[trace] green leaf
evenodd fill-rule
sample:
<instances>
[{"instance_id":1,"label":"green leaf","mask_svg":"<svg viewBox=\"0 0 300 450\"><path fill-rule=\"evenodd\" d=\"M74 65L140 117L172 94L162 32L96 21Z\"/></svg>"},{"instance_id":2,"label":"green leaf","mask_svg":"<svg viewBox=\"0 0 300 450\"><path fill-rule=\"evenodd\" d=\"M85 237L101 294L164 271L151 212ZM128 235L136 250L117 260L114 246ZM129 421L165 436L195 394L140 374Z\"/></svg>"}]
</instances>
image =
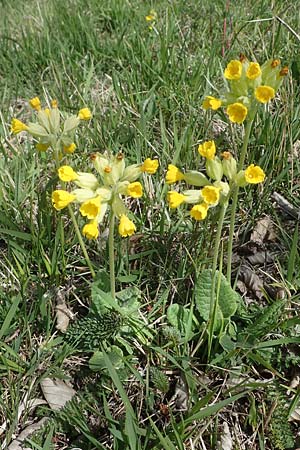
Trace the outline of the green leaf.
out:
<instances>
[{"instance_id":1,"label":"green leaf","mask_svg":"<svg viewBox=\"0 0 300 450\"><path fill-rule=\"evenodd\" d=\"M117 300L119 305L122 309L123 313L128 316L129 316L135 313L139 310L140 306L140 300L141 294L140 290L136 287L130 287L116 293Z\"/></svg>"},{"instance_id":2,"label":"green leaf","mask_svg":"<svg viewBox=\"0 0 300 450\"><path fill-rule=\"evenodd\" d=\"M167 318L169 322L172 326L180 331L181 335L186 337L187 341L191 338L193 334L191 330L192 326L189 320L190 315L189 310L186 309L181 305L174 303L168 307L167 314Z\"/></svg>"},{"instance_id":3,"label":"green leaf","mask_svg":"<svg viewBox=\"0 0 300 450\"><path fill-rule=\"evenodd\" d=\"M114 345L106 353L111 363L115 369L123 368L124 367L123 360L123 351L118 347ZM106 369L107 369L107 362L106 364L107 359L105 359L102 351L96 351L90 359L89 362L89 366L91 370L96 371L102 371Z\"/></svg>"},{"instance_id":4,"label":"green leaf","mask_svg":"<svg viewBox=\"0 0 300 450\"><path fill-rule=\"evenodd\" d=\"M221 281L219 295L219 299L218 304L222 312L223 318L230 318L235 312L237 308L237 305L239 301L239 296L231 287L225 276L221 273ZM220 275L217 271L217 277Z\"/></svg>"},{"instance_id":5,"label":"green leaf","mask_svg":"<svg viewBox=\"0 0 300 450\"><path fill-rule=\"evenodd\" d=\"M196 282L195 287L195 300L196 306L202 318L207 322L209 318L210 309L211 297L211 290L212 282L211 275L211 270L207 269L202 271Z\"/></svg>"}]
</instances>

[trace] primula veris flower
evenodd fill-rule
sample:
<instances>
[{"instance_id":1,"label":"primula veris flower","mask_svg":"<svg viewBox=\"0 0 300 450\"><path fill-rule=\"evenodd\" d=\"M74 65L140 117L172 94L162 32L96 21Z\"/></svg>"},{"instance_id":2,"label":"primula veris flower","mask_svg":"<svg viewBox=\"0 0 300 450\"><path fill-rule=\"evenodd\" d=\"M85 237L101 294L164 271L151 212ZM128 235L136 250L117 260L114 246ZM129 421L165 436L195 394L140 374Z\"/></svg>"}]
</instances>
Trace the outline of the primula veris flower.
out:
<instances>
[{"instance_id":1,"label":"primula veris flower","mask_svg":"<svg viewBox=\"0 0 300 450\"><path fill-rule=\"evenodd\" d=\"M255 80L256 79L260 76L262 72L259 64L255 62L250 62L250 63L247 69L246 74L247 78L251 80Z\"/></svg>"},{"instance_id":2,"label":"primula veris flower","mask_svg":"<svg viewBox=\"0 0 300 450\"><path fill-rule=\"evenodd\" d=\"M205 186L201 191L201 195L205 203L209 205L217 205L219 201L220 197L220 188L219 188L212 186Z\"/></svg>"},{"instance_id":3,"label":"primula veris flower","mask_svg":"<svg viewBox=\"0 0 300 450\"><path fill-rule=\"evenodd\" d=\"M74 152L76 148L76 144L74 143L70 143L72 144L65 146L64 144L63 148L64 152L70 154L74 153Z\"/></svg>"},{"instance_id":4,"label":"primula veris flower","mask_svg":"<svg viewBox=\"0 0 300 450\"><path fill-rule=\"evenodd\" d=\"M100 214L101 208L101 198L102 197L98 196L96 197L86 201L82 204L80 208L80 212L83 216L88 218L89 219L96 219L99 214Z\"/></svg>"},{"instance_id":5,"label":"primula veris flower","mask_svg":"<svg viewBox=\"0 0 300 450\"><path fill-rule=\"evenodd\" d=\"M155 10L153 9L151 9L149 14L145 16L145 20L148 22L152 22L156 20L157 18L157 14Z\"/></svg>"},{"instance_id":6,"label":"primula veris flower","mask_svg":"<svg viewBox=\"0 0 300 450\"><path fill-rule=\"evenodd\" d=\"M52 201L53 205L56 210L60 210L66 207L67 206L76 199L75 195L72 194L64 190L55 190L52 194Z\"/></svg>"},{"instance_id":7,"label":"primula veris flower","mask_svg":"<svg viewBox=\"0 0 300 450\"><path fill-rule=\"evenodd\" d=\"M136 231L136 227L132 221L125 215L123 213L120 218L120 222L118 227L118 231L121 236L124 237L131 236Z\"/></svg>"},{"instance_id":8,"label":"primula veris flower","mask_svg":"<svg viewBox=\"0 0 300 450\"><path fill-rule=\"evenodd\" d=\"M231 122L236 123L243 123L246 118L248 112L247 107L246 107L241 103L237 102L237 103L232 104L227 107L226 112L228 115Z\"/></svg>"},{"instance_id":9,"label":"primula veris flower","mask_svg":"<svg viewBox=\"0 0 300 450\"><path fill-rule=\"evenodd\" d=\"M152 160L149 158L147 158L142 165L141 168L142 171L147 173L150 174L155 174L159 166L159 164L158 160Z\"/></svg>"},{"instance_id":10,"label":"primula veris flower","mask_svg":"<svg viewBox=\"0 0 300 450\"><path fill-rule=\"evenodd\" d=\"M204 220L207 217L208 205L204 203L203 203L193 206L193 207L190 211L190 213L191 217L198 221Z\"/></svg>"},{"instance_id":11,"label":"primula veris flower","mask_svg":"<svg viewBox=\"0 0 300 450\"><path fill-rule=\"evenodd\" d=\"M65 165L66 166L61 166L58 170L58 175L60 180L66 182L68 182L73 181L78 179L78 175L72 168L72 167Z\"/></svg>"},{"instance_id":12,"label":"primula veris flower","mask_svg":"<svg viewBox=\"0 0 300 450\"><path fill-rule=\"evenodd\" d=\"M182 194L175 191L169 191L167 195L167 199L170 208L174 209L181 205L185 200L185 196Z\"/></svg>"},{"instance_id":13,"label":"primula veris flower","mask_svg":"<svg viewBox=\"0 0 300 450\"><path fill-rule=\"evenodd\" d=\"M233 60L229 62L224 72L224 75L226 79L231 80L238 80L241 78L242 72L242 64L240 61L236 60Z\"/></svg>"},{"instance_id":14,"label":"primula veris flower","mask_svg":"<svg viewBox=\"0 0 300 450\"><path fill-rule=\"evenodd\" d=\"M25 124L19 120L15 118L13 118L11 124L11 129L12 133L17 134L21 132L22 131L27 131L29 127Z\"/></svg>"},{"instance_id":15,"label":"primula veris flower","mask_svg":"<svg viewBox=\"0 0 300 450\"><path fill-rule=\"evenodd\" d=\"M36 97L32 98L29 102L30 106L37 111L40 111L41 109L41 103L39 97Z\"/></svg>"},{"instance_id":16,"label":"primula veris flower","mask_svg":"<svg viewBox=\"0 0 300 450\"><path fill-rule=\"evenodd\" d=\"M184 179L184 175L175 165L171 164L168 165L168 170L166 176L166 182L167 184L171 184Z\"/></svg>"},{"instance_id":17,"label":"primula veris flower","mask_svg":"<svg viewBox=\"0 0 300 450\"><path fill-rule=\"evenodd\" d=\"M52 99L51 102L51 107L53 108L57 108L58 107L58 103L56 99Z\"/></svg>"},{"instance_id":18,"label":"primula veris flower","mask_svg":"<svg viewBox=\"0 0 300 450\"><path fill-rule=\"evenodd\" d=\"M143 189L141 183L139 182L132 182L134 183L130 183L127 187L127 195L128 195L134 198L138 198L142 197L143 193Z\"/></svg>"},{"instance_id":19,"label":"primula veris flower","mask_svg":"<svg viewBox=\"0 0 300 450\"><path fill-rule=\"evenodd\" d=\"M221 154L222 158L222 163L223 171L224 175L230 180L236 175L237 171L237 162L230 152L226 151Z\"/></svg>"},{"instance_id":20,"label":"primula veris flower","mask_svg":"<svg viewBox=\"0 0 300 450\"><path fill-rule=\"evenodd\" d=\"M255 96L258 101L262 103L266 103L275 97L275 91L272 87L268 86L260 86L255 89Z\"/></svg>"},{"instance_id":21,"label":"primula veris flower","mask_svg":"<svg viewBox=\"0 0 300 450\"><path fill-rule=\"evenodd\" d=\"M206 96L202 104L202 107L206 110L210 109L215 110L219 109L221 107L222 101L212 96Z\"/></svg>"},{"instance_id":22,"label":"primula veris flower","mask_svg":"<svg viewBox=\"0 0 300 450\"><path fill-rule=\"evenodd\" d=\"M92 117L92 116L91 112L89 108L83 108L79 110L78 117L81 120L86 120L86 121L91 119Z\"/></svg>"},{"instance_id":23,"label":"primula veris flower","mask_svg":"<svg viewBox=\"0 0 300 450\"><path fill-rule=\"evenodd\" d=\"M99 236L99 232L98 225L97 221L93 220L92 221L85 225L84 226L82 230L83 235L88 239L95 239Z\"/></svg>"},{"instance_id":24,"label":"primula veris flower","mask_svg":"<svg viewBox=\"0 0 300 450\"><path fill-rule=\"evenodd\" d=\"M212 160L213 160L215 156L216 150L215 142L213 141L207 141L202 144L199 145L198 150L199 154L207 159Z\"/></svg>"},{"instance_id":25,"label":"primula veris flower","mask_svg":"<svg viewBox=\"0 0 300 450\"><path fill-rule=\"evenodd\" d=\"M251 164L245 171L244 173L245 179L248 183L253 184L257 184L263 182L265 178L265 174L263 170L258 166L254 166L254 164Z\"/></svg>"}]
</instances>

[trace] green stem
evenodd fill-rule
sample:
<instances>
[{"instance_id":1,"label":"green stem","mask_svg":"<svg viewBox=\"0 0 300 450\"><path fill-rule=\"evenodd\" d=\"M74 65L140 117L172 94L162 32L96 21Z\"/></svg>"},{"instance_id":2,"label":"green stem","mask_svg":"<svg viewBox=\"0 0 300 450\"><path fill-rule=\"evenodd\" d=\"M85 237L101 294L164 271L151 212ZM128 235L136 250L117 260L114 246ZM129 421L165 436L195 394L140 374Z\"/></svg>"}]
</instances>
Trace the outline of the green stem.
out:
<instances>
[{"instance_id":1,"label":"green stem","mask_svg":"<svg viewBox=\"0 0 300 450\"><path fill-rule=\"evenodd\" d=\"M111 208L111 210L109 220L109 238L108 242L109 254L109 260L110 280L111 294L114 299L115 297L115 268L114 247L114 241L115 215Z\"/></svg>"},{"instance_id":2,"label":"green stem","mask_svg":"<svg viewBox=\"0 0 300 450\"><path fill-rule=\"evenodd\" d=\"M235 222L237 205L238 201L239 188L240 187L236 186L233 192L233 197L231 210L230 225L228 245L227 256L228 254L227 261L227 280L231 285L231 278L232 258L233 242ZM250 134L254 118L247 121L244 138L240 156L238 163L238 167L237 168L238 172L243 169L244 164L249 141Z\"/></svg>"},{"instance_id":3,"label":"green stem","mask_svg":"<svg viewBox=\"0 0 300 450\"><path fill-rule=\"evenodd\" d=\"M222 205L219 218L217 232L215 238L214 252L212 270L211 298L210 305L210 309L208 325L208 332L209 336L208 343L208 359L209 359L211 351L213 336L215 317L217 308L218 300L217 295L215 298L216 274L217 268L219 255L219 251L223 226L227 204L226 205Z\"/></svg>"},{"instance_id":4,"label":"green stem","mask_svg":"<svg viewBox=\"0 0 300 450\"><path fill-rule=\"evenodd\" d=\"M87 264L90 270L92 277L94 278L96 275L89 257L80 231L73 211L71 206L69 204L68 206L68 210L75 229L76 234Z\"/></svg>"}]
</instances>

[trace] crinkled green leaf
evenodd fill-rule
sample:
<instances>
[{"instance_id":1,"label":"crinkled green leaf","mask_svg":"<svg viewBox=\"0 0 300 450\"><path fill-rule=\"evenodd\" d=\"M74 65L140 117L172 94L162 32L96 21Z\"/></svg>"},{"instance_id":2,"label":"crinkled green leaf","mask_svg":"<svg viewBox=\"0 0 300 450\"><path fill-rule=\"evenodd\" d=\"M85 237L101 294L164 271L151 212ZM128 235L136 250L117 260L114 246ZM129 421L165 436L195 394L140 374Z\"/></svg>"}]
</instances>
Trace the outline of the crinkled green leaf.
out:
<instances>
[{"instance_id":1,"label":"crinkled green leaf","mask_svg":"<svg viewBox=\"0 0 300 450\"><path fill-rule=\"evenodd\" d=\"M122 368L124 367L123 358L123 351L118 347L114 345L113 345L106 353L109 358L112 365L117 369ZM106 369L107 369L107 365L102 351L96 351L90 359L89 362L89 366L91 370L96 371L102 371Z\"/></svg>"}]
</instances>

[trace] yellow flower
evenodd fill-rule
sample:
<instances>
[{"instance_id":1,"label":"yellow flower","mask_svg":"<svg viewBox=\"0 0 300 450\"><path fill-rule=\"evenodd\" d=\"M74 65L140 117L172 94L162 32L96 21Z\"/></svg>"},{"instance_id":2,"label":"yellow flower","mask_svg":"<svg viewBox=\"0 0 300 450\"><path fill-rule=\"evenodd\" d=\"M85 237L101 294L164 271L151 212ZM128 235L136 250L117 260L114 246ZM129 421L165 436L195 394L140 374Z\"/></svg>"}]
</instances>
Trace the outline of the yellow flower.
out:
<instances>
[{"instance_id":1,"label":"yellow flower","mask_svg":"<svg viewBox=\"0 0 300 450\"><path fill-rule=\"evenodd\" d=\"M215 142L213 141L207 141L199 145L198 150L199 154L204 157L210 160L213 160L215 156L216 150Z\"/></svg>"},{"instance_id":2,"label":"yellow flower","mask_svg":"<svg viewBox=\"0 0 300 450\"><path fill-rule=\"evenodd\" d=\"M74 152L76 148L76 144L74 143L69 144L71 145L63 146L63 148L64 152L70 154L74 153Z\"/></svg>"},{"instance_id":3,"label":"yellow flower","mask_svg":"<svg viewBox=\"0 0 300 450\"><path fill-rule=\"evenodd\" d=\"M134 198L140 198L143 194L143 190L142 186L140 182L132 182L134 183L130 183L127 187L127 195L128 195Z\"/></svg>"},{"instance_id":4,"label":"yellow flower","mask_svg":"<svg viewBox=\"0 0 300 450\"><path fill-rule=\"evenodd\" d=\"M89 219L94 219L99 215L101 208L101 198L102 197L98 196L96 197L88 200L83 203L80 208L80 212L81 214Z\"/></svg>"},{"instance_id":5,"label":"yellow flower","mask_svg":"<svg viewBox=\"0 0 300 450\"><path fill-rule=\"evenodd\" d=\"M240 61L236 60L233 60L229 62L224 72L224 75L226 79L233 80L239 80L242 74L242 64Z\"/></svg>"},{"instance_id":6,"label":"yellow flower","mask_svg":"<svg viewBox=\"0 0 300 450\"><path fill-rule=\"evenodd\" d=\"M171 184L184 179L184 175L175 165L169 164L168 166L168 170L166 176L166 182L167 184Z\"/></svg>"},{"instance_id":7,"label":"yellow flower","mask_svg":"<svg viewBox=\"0 0 300 450\"><path fill-rule=\"evenodd\" d=\"M79 119L82 120L86 120L86 121L91 119L92 117L92 116L91 112L89 108L84 108L80 109L80 110L78 114Z\"/></svg>"},{"instance_id":8,"label":"yellow flower","mask_svg":"<svg viewBox=\"0 0 300 450\"><path fill-rule=\"evenodd\" d=\"M204 220L206 218L208 209L208 205L204 203L200 203L202 204L198 204L193 207L190 212L191 217L198 221Z\"/></svg>"},{"instance_id":9,"label":"yellow flower","mask_svg":"<svg viewBox=\"0 0 300 450\"><path fill-rule=\"evenodd\" d=\"M52 99L54 100L51 100L51 107L53 108L57 108L58 107L58 103L56 99Z\"/></svg>"},{"instance_id":10,"label":"yellow flower","mask_svg":"<svg viewBox=\"0 0 300 450\"><path fill-rule=\"evenodd\" d=\"M124 214L120 216L120 221L118 229L119 234L123 237L131 236L136 231L136 227L132 221L125 215Z\"/></svg>"},{"instance_id":11,"label":"yellow flower","mask_svg":"<svg viewBox=\"0 0 300 450\"><path fill-rule=\"evenodd\" d=\"M92 221L85 225L82 230L83 235L88 239L96 239L99 235L98 225L97 221L93 220Z\"/></svg>"},{"instance_id":12,"label":"yellow flower","mask_svg":"<svg viewBox=\"0 0 300 450\"><path fill-rule=\"evenodd\" d=\"M39 97L36 97L32 98L29 102L30 106L37 111L41 110L41 103Z\"/></svg>"},{"instance_id":13,"label":"yellow flower","mask_svg":"<svg viewBox=\"0 0 300 450\"><path fill-rule=\"evenodd\" d=\"M257 78L261 75L261 69L259 64L254 62L250 62L250 63L246 72L247 79L248 78L252 80L254 80Z\"/></svg>"},{"instance_id":14,"label":"yellow flower","mask_svg":"<svg viewBox=\"0 0 300 450\"><path fill-rule=\"evenodd\" d=\"M48 108L46 108L43 110L48 117L50 116L50 109Z\"/></svg>"},{"instance_id":15,"label":"yellow flower","mask_svg":"<svg viewBox=\"0 0 300 450\"><path fill-rule=\"evenodd\" d=\"M66 166L61 166L58 170L59 179L62 181L66 182L73 181L78 179L78 175L77 174L70 166L64 165Z\"/></svg>"},{"instance_id":16,"label":"yellow flower","mask_svg":"<svg viewBox=\"0 0 300 450\"><path fill-rule=\"evenodd\" d=\"M220 194L220 188L219 188L212 186L205 186L201 191L201 195L205 203L209 205L215 205L219 202Z\"/></svg>"},{"instance_id":17,"label":"yellow flower","mask_svg":"<svg viewBox=\"0 0 300 450\"><path fill-rule=\"evenodd\" d=\"M255 89L255 96L258 101L262 103L266 103L275 97L275 91L272 87L268 86L260 86Z\"/></svg>"},{"instance_id":18,"label":"yellow flower","mask_svg":"<svg viewBox=\"0 0 300 450\"><path fill-rule=\"evenodd\" d=\"M185 196L182 194L175 191L169 191L167 195L167 200L169 204L169 207L173 209L176 208L182 204L185 200Z\"/></svg>"},{"instance_id":19,"label":"yellow flower","mask_svg":"<svg viewBox=\"0 0 300 450\"><path fill-rule=\"evenodd\" d=\"M50 144L37 143L36 145L36 149L43 152L44 151L45 151L49 148Z\"/></svg>"},{"instance_id":20,"label":"yellow flower","mask_svg":"<svg viewBox=\"0 0 300 450\"><path fill-rule=\"evenodd\" d=\"M235 103L230 105L229 105L226 110L227 113L231 122L236 123L242 123L246 118L248 111L246 107L241 103Z\"/></svg>"},{"instance_id":21,"label":"yellow flower","mask_svg":"<svg viewBox=\"0 0 300 450\"><path fill-rule=\"evenodd\" d=\"M17 134L21 132L21 131L25 131L28 130L29 127L25 124L19 120L15 118L13 118L11 124L11 129L12 133Z\"/></svg>"},{"instance_id":22,"label":"yellow flower","mask_svg":"<svg viewBox=\"0 0 300 450\"><path fill-rule=\"evenodd\" d=\"M151 9L149 14L146 17L145 15L145 19L147 22L151 22L156 20L157 18L157 14L155 10L153 9Z\"/></svg>"},{"instance_id":23,"label":"yellow flower","mask_svg":"<svg viewBox=\"0 0 300 450\"><path fill-rule=\"evenodd\" d=\"M150 174L155 174L159 166L159 164L158 160L152 160L149 158L147 158L142 165L141 168L142 171L147 173Z\"/></svg>"},{"instance_id":24,"label":"yellow flower","mask_svg":"<svg viewBox=\"0 0 300 450\"><path fill-rule=\"evenodd\" d=\"M219 109L220 108L222 103L221 100L218 99L212 96L206 96L202 104L202 107L206 110L210 109L215 110Z\"/></svg>"},{"instance_id":25,"label":"yellow flower","mask_svg":"<svg viewBox=\"0 0 300 450\"><path fill-rule=\"evenodd\" d=\"M265 178L265 174L263 170L258 166L254 166L254 164L251 164L245 171L244 173L245 179L248 183L253 184L257 184L263 182Z\"/></svg>"},{"instance_id":26,"label":"yellow flower","mask_svg":"<svg viewBox=\"0 0 300 450\"><path fill-rule=\"evenodd\" d=\"M76 199L75 195L71 194L68 192L64 190L55 190L52 194L52 201L53 205L56 210L60 210L66 207L67 206Z\"/></svg>"}]
</instances>

